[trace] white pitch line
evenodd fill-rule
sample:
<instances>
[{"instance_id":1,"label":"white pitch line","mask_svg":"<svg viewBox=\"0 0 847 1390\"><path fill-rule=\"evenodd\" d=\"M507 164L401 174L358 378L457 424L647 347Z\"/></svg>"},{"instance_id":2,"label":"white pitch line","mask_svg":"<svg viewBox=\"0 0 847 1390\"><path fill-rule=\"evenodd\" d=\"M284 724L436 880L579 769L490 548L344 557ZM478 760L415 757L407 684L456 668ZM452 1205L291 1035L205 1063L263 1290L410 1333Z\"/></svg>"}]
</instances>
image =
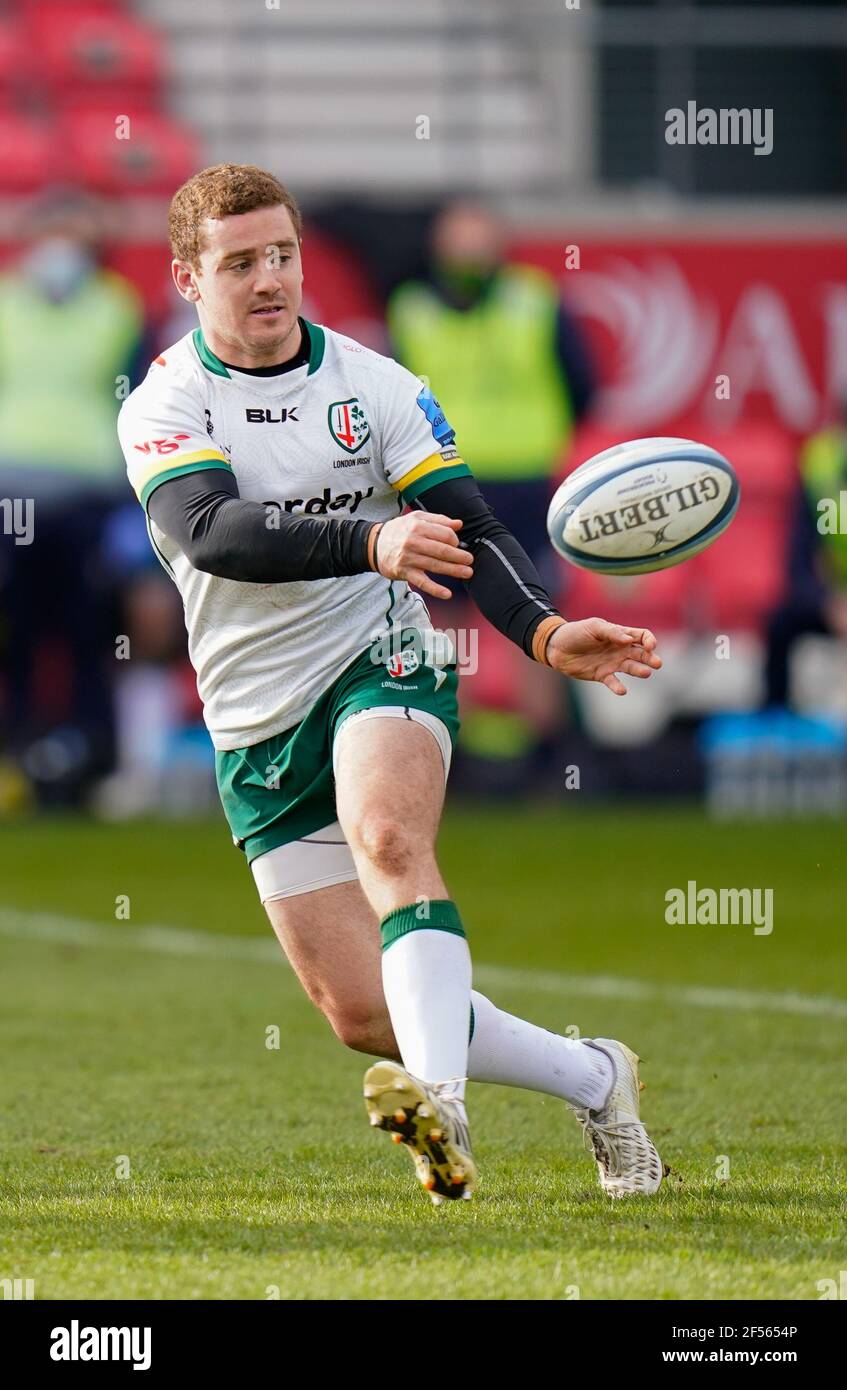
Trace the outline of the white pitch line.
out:
<instances>
[{"instance_id":1,"label":"white pitch line","mask_svg":"<svg viewBox=\"0 0 847 1390\"><path fill-rule=\"evenodd\" d=\"M475 982L485 981L487 987L524 989L530 992L563 994L568 992L598 997L651 1002L718 1010L733 1010L745 1012L772 1012L847 1020L847 1000L824 996L805 995L792 991L774 992L707 986L661 985L614 976L572 976L550 971L528 971L517 968L489 965L474 969Z\"/></svg>"},{"instance_id":2,"label":"white pitch line","mask_svg":"<svg viewBox=\"0 0 847 1390\"><path fill-rule=\"evenodd\" d=\"M236 937L168 926L152 925L139 928L128 926L116 921L115 926L55 914L0 908L0 935L51 943L119 950L138 950L156 953L213 958L224 958L263 963L285 961L280 948L266 938Z\"/></svg>"},{"instance_id":3,"label":"white pitch line","mask_svg":"<svg viewBox=\"0 0 847 1390\"><path fill-rule=\"evenodd\" d=\"M560 996L579 995L709 1009L789 1014L847 1020L847 1000L824 996L804 995L793 991L773 992L705 986L661 985L614 976L584 976L483 964L474 966L474 984L488 988L512 989ZM32 941L109 950L129 950L212 959L229 959L258 964L287 964L279 946L271 939L232 936L164 925L134 927L117 922L114 926L82 919L0 907L0 935Z\"/></svg>"}]
</instances>

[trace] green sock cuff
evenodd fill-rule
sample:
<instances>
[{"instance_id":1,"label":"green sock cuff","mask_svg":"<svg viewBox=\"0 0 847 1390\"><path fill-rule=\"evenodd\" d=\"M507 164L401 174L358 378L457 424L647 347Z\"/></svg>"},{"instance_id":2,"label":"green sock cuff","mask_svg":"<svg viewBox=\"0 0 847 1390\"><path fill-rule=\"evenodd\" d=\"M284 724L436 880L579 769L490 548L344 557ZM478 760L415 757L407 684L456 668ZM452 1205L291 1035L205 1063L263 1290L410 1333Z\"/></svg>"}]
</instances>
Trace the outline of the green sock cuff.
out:
<instances>
[{"instance_id":1,"label":"green sock cuff","mask_svg":"<svg viewBox=\"0 0 847 1390\"><path fill-rule=\"evenodd\" d=\"M396 909L384 917L380 924L383 951L389 948L396 940L414 930L439 930L464 937L466 934L457 908L453 900L425 900Z\"/></svg>"}]
</instances>

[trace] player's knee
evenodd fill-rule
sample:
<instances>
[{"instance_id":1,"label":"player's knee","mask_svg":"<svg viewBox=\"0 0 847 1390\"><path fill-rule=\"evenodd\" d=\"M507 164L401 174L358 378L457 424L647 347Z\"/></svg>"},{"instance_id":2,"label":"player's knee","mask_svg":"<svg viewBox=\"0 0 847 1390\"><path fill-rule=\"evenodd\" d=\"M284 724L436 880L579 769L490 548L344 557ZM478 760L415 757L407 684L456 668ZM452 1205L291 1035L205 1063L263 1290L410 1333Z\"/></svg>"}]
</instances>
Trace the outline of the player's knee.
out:
<instances>
[{"instance_id":1,"label":"player's knee","mask_svg":"<svg viewBox=\"0 0 847 1390\"><path fill-rule=\"evenodd\" d=\"M394 1055L395 1047L392 1027L387 1014L375 1015L366 1011L348 1009L333 1012L330 1016L330 1021L337 1037L348 1048L371 1055L386 1056Z\"/></svg>"},{"instance_id":2,"label":"player's knee","mask_svg":"<svg viewBox=\"0 0 847 1390\"><path fill-rule=\"evenodd\" d=\"M362 850L375 868L389 875L403 874L412 866L418 846L411 831L382 814L378 813L365 818L358 827L358 837Z\"/></svg>"}]
</instances>

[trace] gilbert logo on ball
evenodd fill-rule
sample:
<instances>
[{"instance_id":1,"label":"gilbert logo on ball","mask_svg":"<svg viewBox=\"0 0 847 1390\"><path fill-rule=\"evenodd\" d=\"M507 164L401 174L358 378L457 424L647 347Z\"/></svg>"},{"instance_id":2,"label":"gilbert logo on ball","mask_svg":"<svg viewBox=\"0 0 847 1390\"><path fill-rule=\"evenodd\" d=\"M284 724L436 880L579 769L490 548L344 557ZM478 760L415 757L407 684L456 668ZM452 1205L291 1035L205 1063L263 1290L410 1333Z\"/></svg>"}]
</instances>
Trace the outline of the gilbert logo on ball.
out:
<instances>
[{"instance_id":1,"label":"gilbert logo on ball","mask_svg":"<svg viewBox=\"0 0 847 1390\"><path fill-rule=\"evenodd\" d=\"M578 467L558 488L548 509L547 528L553 547L572 564L601 573L625 575L642 574L671 567L702 551L726 529L738 508L740 493L738 480L730 463L711 447L686 439L658 437L626 442L603 451Z\"/></svg>"}]
</instances>

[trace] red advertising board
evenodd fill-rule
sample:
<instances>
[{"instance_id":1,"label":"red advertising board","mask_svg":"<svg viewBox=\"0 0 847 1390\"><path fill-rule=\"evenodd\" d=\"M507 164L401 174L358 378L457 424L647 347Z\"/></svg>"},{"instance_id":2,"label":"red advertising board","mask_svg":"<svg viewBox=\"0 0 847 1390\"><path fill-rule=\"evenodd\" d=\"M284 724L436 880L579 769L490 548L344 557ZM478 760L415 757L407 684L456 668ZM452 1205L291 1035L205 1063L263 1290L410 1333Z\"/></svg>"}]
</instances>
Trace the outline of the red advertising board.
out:
<instances>
[{"instance_id":1,"label":"red advertising board","mask_svg":"<svg viewBox=\"0 0 847 1390\"><path fill-rule=\"evenodd\" d=\"M769 421L796 435L811 431L847 393L847 240L679 240L600 240L575 235L566 239L523 242L515 248L516 255L548 270L560 281L566 301L581 315L591 334L604 385L596 410L603 423L624 437L686 430L694 419L715 432L753 421Z\"/></svg>"},{"instance_id":2,"label":"red advertising board","mask_svg":"<svg viewBox=\"0 0 847 1390\"><path fill-rule=\"evenodd\" d=\"M563 472L615 442L652 434L683 435L710 443L732 460L741 480L742 500L738 515L724 537L702 555L678 569L632 581L614 581L567 568L569 612L613 611L618 619L708 631L760 630L783 590L787 531L797 495L798 442L847 402L847 240L740 238L692 241L679 238L615 239L570 235L559 240L525 241L513 247L514 257L540 266L558 278L564 297L589 333L601 383L591 420L575 437Z\"/></svg>"}]
</instances>

